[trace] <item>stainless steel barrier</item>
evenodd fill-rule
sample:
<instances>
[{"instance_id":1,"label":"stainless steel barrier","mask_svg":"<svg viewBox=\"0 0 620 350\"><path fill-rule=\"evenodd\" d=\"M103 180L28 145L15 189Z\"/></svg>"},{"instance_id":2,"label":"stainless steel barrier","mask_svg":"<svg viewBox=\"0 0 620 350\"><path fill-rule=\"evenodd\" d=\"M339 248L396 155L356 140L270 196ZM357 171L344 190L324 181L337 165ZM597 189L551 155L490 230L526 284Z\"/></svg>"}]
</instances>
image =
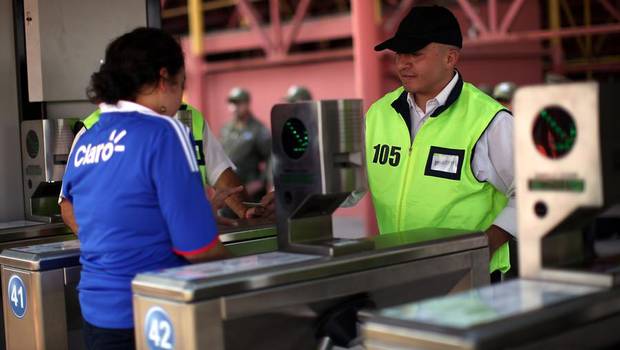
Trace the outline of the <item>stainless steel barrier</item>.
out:
<instances>
[{"instance_id":1,"label":"stainless steel barrier","mask_svg":"<svg viewBox=\"0 0 620 350\"><path fill-rule=\"evenodd\" d=\"M517 279L511 281L448 296L421 301L375 311L362 313L364 340L364 347L369 350L423 349L474 349L478 350L495 349L610 349L620 343L620 334L614 330L620 328L620 290L606 290L602 287L555 282Z\"/></svg>"},{"instance_id":2,"label":"stainless steel barrier","mask_svg":"<svg viewBox=\"0 0 620 350\"><path fill-rule=\"evenodd\" d=\"M81 335L82 321L76 287L79 282L81 266L79 262L79 243L76 239L70 241L28 246L6 249L0 255L0 262L2 266L3 298L6 345L6 349L35 349L39 350L60 349L85 349ZM235 256L255 254L277 250L277 241L274 224L263 220L240 221L239 226L220 228L220 239Z\"/></svg>"},{"instance_id":3,"label":"stainless steel barrier","mask_svg":"<svg viewBox=\"0 0 620 350\"><path fill-rule=\"evenodd\" d=\"M4 251L0 256L0 264L2 264L2 297L5 302L4 313L6 343L7 349L84 349L80 332L82 322L76 288L79 278L81 267L79 263L79 241L71 241L13 248Z\"/></svg>"},{"instance_id":4,"label":"stainless steel barrier","mask_svg":"<svg viewBox=\"0 0 620 350\"><path fill-rule=\"evenodd\" d=\"M46 224L25 221L8 223L0 225L0 251L15 247L71 240L76 237L62 224ZM0 318L0 349L5 349L4 318ZM3 311L5 305L3 301L0 305L0 311Z\"/></svg>"},{"instance_id":5,"label":"stainless steel barrier","mask_svg":"<svg viewBox=\"0 0 620 350\"><path fill-rule=\"evenodd\" d=\"M317 343L314 325L325 312L352 298L360 298L379 306L395 305L411 298L443 294L488 284L488 251L486 237L481 233L462 235L462 232L452 232L452 237L439 240L435 238L450 236L447 230L434 230L431 235L419 230L410 232L384 235L374 238L374 250L336 257L277 252L181 267L160 272L140 274L133 280L135 330L138 349L188 349L316 349Z\"/></svg>"},{"instance_id":6,"label":"stainless steel barrier","mask_svg":"<svg viewBox=\"0 0 620 350\"><path fill-rule=\"evenodd\" d=\"M268 252L278 250L278 244L274 220L262 219L239 220L238 226L227 227L223 226L219 226L220 240L234 256L243 256Z\"/></svg>"}]
</instances>

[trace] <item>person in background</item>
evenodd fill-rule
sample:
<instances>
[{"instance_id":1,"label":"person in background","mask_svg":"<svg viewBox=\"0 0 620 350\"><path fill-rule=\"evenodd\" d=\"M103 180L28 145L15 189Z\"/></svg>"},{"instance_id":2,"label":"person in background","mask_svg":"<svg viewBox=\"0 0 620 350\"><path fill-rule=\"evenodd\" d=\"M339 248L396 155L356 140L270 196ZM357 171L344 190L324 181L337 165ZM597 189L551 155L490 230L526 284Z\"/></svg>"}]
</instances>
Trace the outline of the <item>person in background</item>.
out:
<instances>
[{"instance_id":1,"label":"person in background","mask_svg":"<svg viewBox=\"0 0 620 350\"><path fill-rule=\"evenodd\" d=\"M98 121L74 143L63 179L61 193L64 202L74 215L76 228L81 246L81 279L78 287L81 310L84 319L83 334L88 349L135 349L131 281L137 273L226 257L228 253L219 240L212 208L204 193L198 165L192 151L193 142L189 128L172 117L180 107L185 78L183 53L179 44L168 34L158 29L138 28L112 41L105 51L105 63L92 75L88 94L91 101L99 103L101 114Z\"/></svg>"},{"instance_id":2,"label":"person in background","mask_svg":"<svg viewBox=\"0 0 620 350\"><path fill-rule=\"evenodd\" d=\"M395 51L397 73L403 85L380 98L368 110L365 123L365 137L369 186L381 234L423 228L442 228L469 231L484 231L488 239L491 259L488 270L495 275L508 272L511 267L508 243L516 234L516 213L514 193L514 176L512 139L513 117L502 105L466 81L456 69L462 45L462 36L457 18L446 8L438 6L413 8L401 22L394 36L375 47L376 52L386 49Z\"/></svg>"},{"instance_id":3,"label":"person in background","mask_svg":"<svg viewBox=\"0 0 620 350\"><path fill-rule=\"evenodd\" d=\"M505 107L510 110L512 110L512 103L513 97L517 87L515 83L507 81L499 83L494 87L492 97L502 104Z\"/></svg>"},{"instance_id":4,"label":"person in background","mask_svg":"<svg viewBox=\"0 0 620 350\"><path fill-rule=\"evenodd\" d=\"M309 101L313 99L311 93L306 87L298 85L291 85L287 91L287 96L286 94L285 100L290 103L306 101Z\"/></svg>"},{"instance_id":5,"label":"person in background","mask_svg":"<svg viewBox=\"0 0 620 350\"><path fill-rule=\"evenodd\" d=\"M220 140L223 148L237 168L237 173L249 196L251 201L259 201L266 194L271 177L268 164L271 153L271 138L268 130L253 114L250 107L250 94L244 89L235 86L230 92L228 98L229 108L233 116L232 120L222 127Z\"/></svg>"}]
</instances>

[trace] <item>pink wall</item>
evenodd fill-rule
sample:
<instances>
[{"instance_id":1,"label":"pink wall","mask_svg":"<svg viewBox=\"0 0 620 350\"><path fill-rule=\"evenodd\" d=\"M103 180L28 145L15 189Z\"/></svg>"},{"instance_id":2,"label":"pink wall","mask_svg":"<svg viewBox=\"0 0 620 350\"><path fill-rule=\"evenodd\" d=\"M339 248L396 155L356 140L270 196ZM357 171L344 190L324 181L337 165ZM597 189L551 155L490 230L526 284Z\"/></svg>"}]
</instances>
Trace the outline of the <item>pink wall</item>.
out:
<instances>
[{"instance_id":1,"label":"pink wall","mask_svg":"<svg viewBox=\"0 0 620 350\"><path fill-rule=\"evenodd\" d=\"M306 86L316 99L355 98L355 93L353 75L353 66L351 60L336 61L273 67L257 69L207 74L204 78L206 108L204 113L214 133L218 135L222 125L231 119L227 103L227 97L231 88L238 85L248 90L252 96L251 105L255 115L270 128L270 113L273 105L282 102L290 85L294 84Z\"/></svg>"},{"instance_id":2,"label":"pink wall","mask_svg":"<svg viewBox=\"0 0 620 350\"><path fill-rule=\"evenodd\" d=\"M273 105L282 101L289 86L293 84L303 85L309 88L315 99L355 98L356 94L353 58L329 61L266 67L222 72L211 72L203 76L204 104L203 112L215 134L219 136L219 130L231 117L227 107L227 95L232 87L239 86L247 89L252 95L252 108L258 118L270 128L270 111ZM543 82L543 51L540 43L528 43L524 44L479 48L464 48L459 68L467 82L492 84L506 80L511 80L518 84L533 84ZM540 29L540 14L537 2L526 1L523 9L514 22L512 29ZM386 92L400 85L395 73L392 54L387 53L381 59L385 63L383 89ZM358 217L364 222L368 203L360 203L357 207L338 211L336 215ZM458 7L453 8L461 24L464 35L467 35L468 21ZM497 3L502 11L506 10L507 2L502 1ZM479 12L485 21L486 8Z\"/></svg>"},{"instance_id":3,"label":"pink wall","mask_svg":"<svg viewBox=\"0 0 620 350\"><path fill-rule=\"evenodd\" d=\"M309 88L315 99L346 98L355 97L355 80L352 58L333 61L316 62L221 72L210 72L203 76L203 100L205 104L204 113L214 132L219 136L219 130L224 123L230 119L230 114L227 108L226 96L232 87L239 86L246 88L252 95L252 108L256 115L269 126L270 110L273 105L282 101L289 86L293 84L303 85ZM533 84L543 82L543 57L544 51L541 44L536 42L500 46L467 48L463 50L459 68L467 82L493 84L506 80L511 80L518 84ZM511 30L540 29L540 11L538 2L525 1L522 9L513 22ZM394 68L392 55L387 53L383 60L386 66L383 88L386 92L399 85ZM467 36L469 21L457 5L451 7L461 24L463 35ZM500 11L499 22L511 2L505 1L497 1ZM486 7L482 6L478 12L486 23Z\"/></svg>"}]
</instances>

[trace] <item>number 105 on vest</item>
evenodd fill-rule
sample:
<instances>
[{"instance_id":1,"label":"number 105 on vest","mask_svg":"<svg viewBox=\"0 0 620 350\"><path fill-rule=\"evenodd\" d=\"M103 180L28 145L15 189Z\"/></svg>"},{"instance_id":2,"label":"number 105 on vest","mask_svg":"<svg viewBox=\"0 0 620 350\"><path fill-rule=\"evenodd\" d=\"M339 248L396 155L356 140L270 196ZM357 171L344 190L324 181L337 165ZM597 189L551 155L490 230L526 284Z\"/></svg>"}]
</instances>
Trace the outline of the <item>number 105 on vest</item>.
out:
<instances>
[{"instance_id":1,"label":"number 105 on vest","mask_svg":"<svg viewBox=\"0 0 620 350\"><path fill-rule=\"evenodd\" d=\"M389 165L395 167L399 165L401 157L401 147L386 145L378 144L373 147L374 151L373 159L373 163L378 163L384 165L389 162Z\"/></svg>"}]
</instances>

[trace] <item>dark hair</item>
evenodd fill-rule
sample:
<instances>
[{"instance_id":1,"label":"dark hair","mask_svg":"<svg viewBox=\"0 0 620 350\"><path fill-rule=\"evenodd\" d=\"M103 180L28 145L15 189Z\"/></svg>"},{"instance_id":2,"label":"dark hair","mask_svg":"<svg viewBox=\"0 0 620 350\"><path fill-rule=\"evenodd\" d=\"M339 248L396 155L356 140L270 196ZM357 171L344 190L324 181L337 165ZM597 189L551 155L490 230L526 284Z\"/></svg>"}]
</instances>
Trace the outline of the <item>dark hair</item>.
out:
<instances>
[{"instance_id":1,"label":"dark hair","mask_svg":"<svg viewBox=\"0 0 620 350\"><path fill-rule=\"evenodd\" d=\"M184 59L182 50L178 42L170 35L159 29L141 27L119 37L110 43L106 48L105 59L98 72L93 73L87 91L87 95L91 102L115 104L120 100L127 100L134 101L143 86L157 83L161 77L160 72L161 68L166 68L171 77L177 74L184 67Z\"/></svg>"}]
</instances>

